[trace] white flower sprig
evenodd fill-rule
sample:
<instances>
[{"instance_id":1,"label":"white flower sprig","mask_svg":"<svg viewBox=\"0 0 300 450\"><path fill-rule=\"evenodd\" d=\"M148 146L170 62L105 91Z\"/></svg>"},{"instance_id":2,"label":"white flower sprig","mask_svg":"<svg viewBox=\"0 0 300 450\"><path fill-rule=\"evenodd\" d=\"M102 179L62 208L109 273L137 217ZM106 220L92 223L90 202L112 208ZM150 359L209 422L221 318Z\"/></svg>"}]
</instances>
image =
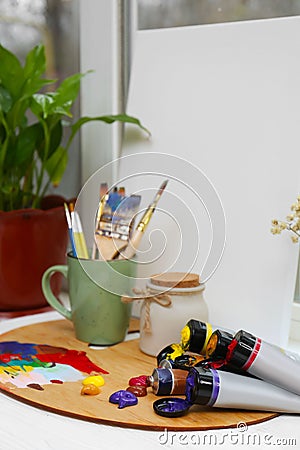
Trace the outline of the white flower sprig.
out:
<instances>
[{"instance_id":1,"label":"white flower sprig","mask_svg":"<svg viewBox=\"0 0 300 450\"><path fill-rule=\"evenodd\" d=\"M276 219L272 220L272 224L271 233L275 235L280 234L283 230L287 230L294 234L292 234L291 238L294 243L298 243L300 236L300 196L298 196L296 203L292 204L290 210L291 208L292 213L287 216L285 221L280 221Z\"/></svg>"}]
</instances>

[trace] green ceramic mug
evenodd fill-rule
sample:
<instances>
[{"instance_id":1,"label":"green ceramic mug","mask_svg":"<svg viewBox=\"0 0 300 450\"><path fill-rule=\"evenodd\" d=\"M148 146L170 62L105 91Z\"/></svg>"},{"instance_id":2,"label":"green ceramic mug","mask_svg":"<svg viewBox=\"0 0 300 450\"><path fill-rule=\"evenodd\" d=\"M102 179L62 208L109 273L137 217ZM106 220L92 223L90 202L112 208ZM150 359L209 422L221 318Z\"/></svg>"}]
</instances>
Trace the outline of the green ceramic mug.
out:
<instances>
[{"instance_id":1,"label":"green ceramic mug","mask_svg":"<svg viewBox=\"0 0 300 450\"><path fill-rule=\"evenodd\" d=\"M79 340L98 345L112 345L124 340L128 329L131 312L131 305L123 303L120 299L122 295L131 295L136 273L137 263L130 260L105 261L88 259L80 259L73 257L70 252L67 257L67 265L58 265L48 268L42 276L42 289L48 303L62 315L73 322L76 336ZM64 307L54 295L50 286L50 277L57 272L62 273L68 280L70 304L70 310Z\"/></svg>"}]
</instances>

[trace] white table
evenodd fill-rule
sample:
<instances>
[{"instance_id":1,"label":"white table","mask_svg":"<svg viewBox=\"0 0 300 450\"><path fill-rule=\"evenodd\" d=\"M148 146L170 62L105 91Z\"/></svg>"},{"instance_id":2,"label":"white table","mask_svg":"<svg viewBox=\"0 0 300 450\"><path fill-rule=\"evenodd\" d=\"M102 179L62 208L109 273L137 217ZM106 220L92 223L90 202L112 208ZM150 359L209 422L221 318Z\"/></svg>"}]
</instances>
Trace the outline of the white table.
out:
<instances>
[{"instance_id":1,"label":"white table","mask_svg":"<svg viewBox=\"0 0 300 450\"><path fill-rule=\"evenodd\" d=\"M200 432L171 432L167 434L160 432L146 431L103 425L70 418L48 412L25 404L0 393L0 402L1 419L0 426L0 450L79 450L134 449L150 450L158 448L165 449L182 449L187 448L210 449L214 447L213 442L219 449L260 449L269 448L300 449L300 416L284 415L257 425L250 425L247 430L228 429ZM0 322L0 333L29 324L44 321L62 319L55 311L42 314L7 320Z\"/></svg>"}]
</instances>

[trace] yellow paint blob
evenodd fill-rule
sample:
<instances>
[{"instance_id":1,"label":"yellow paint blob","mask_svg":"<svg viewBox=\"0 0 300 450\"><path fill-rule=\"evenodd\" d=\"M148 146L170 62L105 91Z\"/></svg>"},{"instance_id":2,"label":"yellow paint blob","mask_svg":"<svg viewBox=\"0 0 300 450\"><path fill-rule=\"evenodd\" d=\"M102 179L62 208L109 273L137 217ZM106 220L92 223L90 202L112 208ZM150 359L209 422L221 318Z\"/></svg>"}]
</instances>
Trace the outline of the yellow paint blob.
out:
<instances>
[{"instance_id":1,"label":"yellow paint blob","mask_svg":"<svg viewBox=\"0 0 300 450\"><path fill-rule=\"evenodd\" d=\"M94 384L87 384L83 386L81 390L81 395L96 395L100 393L100 387L99 387Z\"/></svg>"},{"instance_id":2,"label":"yellow paint blob","mask_svg":"<svg viewBox=\"0 0 300 450\"><path fill-rule=\"evenodd\" d=\"M186 325L181 331L181 345L183 349L186 349L188 346L190 339L190 329L188 325Z\"/></svg>"},{"instance_id":3,"label":"yellow paint blob","mask_svg":"<svg viewBox=\"0 0 300 450\"><path fill-rule=\"evenodd\" d=\"M217 334L213 333L210 338L206 347L206 356L209 357L213 354L215 350L218 343L218 338Z\"/></svg>"},{"instance_id":4,"label":"yellow paint blob","mask_svg":"<svg viewBox=\"0 0 300 450\"><path fill-rule=\"evenodd\" d=\"M82 381L83 386L91 384L96 386L99 387L103 386L105 383L104 378L100 375L96 375L94 376L90 376L86 378Z\"/></svg>"},{"instance_id":5,"label":"yellow paint blob","mask_svg":"<svg viewBox=\"0 0 300 450\"><path fill-rule=\"evenodd\" d=\"M171 347L173 350L173 352L167 355L166 359L170 359L174 360L176 357L181 356L184 352L180 344L172 344Z\"/></svg>"},{"instance_id":6,"label":"yellow paint blob","mask_svg":"<svg viewBox=\"0 0 300 450\"><path fill-rule=\"evenodd\" d=\"M213 333L212 326L210 323L206 323L206 337L205 342L202 349L201 350L200 354L205 354L207 345L210 338Z\"/></svg>"}]
</instances>

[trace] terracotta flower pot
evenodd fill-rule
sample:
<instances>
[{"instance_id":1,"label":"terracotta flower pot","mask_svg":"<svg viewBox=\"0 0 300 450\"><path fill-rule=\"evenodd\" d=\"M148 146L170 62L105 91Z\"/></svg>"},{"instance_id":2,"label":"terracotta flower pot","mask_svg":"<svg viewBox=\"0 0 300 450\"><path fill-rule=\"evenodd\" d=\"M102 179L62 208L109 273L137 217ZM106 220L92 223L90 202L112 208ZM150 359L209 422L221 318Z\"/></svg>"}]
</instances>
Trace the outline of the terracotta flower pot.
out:
<instances>
[{"instance_id":1,"label":"terracotta flower pot","mask_svg":"<svg viewBox=\"0 0 300 450\"><path fill-rule=\"evenodd\" d=\"M57 264L64 264L66 259L66 251L68 240L67 227L63 205L64 199L58 196L49 196L42 204L42 209L25 209L8 212L0 212L0 315L17 312L26 314L30 310L36 310L48 306L41 289L41 279L44 272L49 266ZM60 292L62 278L55 275L51 281L53 290L56 295Z\"/></svg>"}]
</instances>

